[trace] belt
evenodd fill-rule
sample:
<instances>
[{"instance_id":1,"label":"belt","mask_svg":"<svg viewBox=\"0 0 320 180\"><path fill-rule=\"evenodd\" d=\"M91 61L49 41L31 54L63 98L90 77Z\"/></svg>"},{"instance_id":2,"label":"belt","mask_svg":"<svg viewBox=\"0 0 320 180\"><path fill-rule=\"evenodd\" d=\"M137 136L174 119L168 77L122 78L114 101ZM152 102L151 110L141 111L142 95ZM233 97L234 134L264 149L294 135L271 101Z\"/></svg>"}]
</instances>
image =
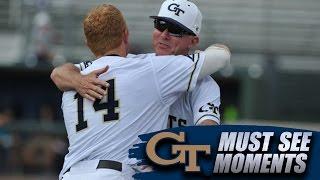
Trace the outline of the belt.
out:
<instances>
[{"instance_id":1,"label":"belt","mask_svg":"<svg viewBox=\"0 0 320 180\"><path fill-rule=\"evenodd\" d=\"M116 170L121 172L122 170L122 163L116 161L106 160L100 160L96 168L97 169L111 169ZM70 168L64 173L64 174L70 171Z\"/></svg>"}]
</instances>

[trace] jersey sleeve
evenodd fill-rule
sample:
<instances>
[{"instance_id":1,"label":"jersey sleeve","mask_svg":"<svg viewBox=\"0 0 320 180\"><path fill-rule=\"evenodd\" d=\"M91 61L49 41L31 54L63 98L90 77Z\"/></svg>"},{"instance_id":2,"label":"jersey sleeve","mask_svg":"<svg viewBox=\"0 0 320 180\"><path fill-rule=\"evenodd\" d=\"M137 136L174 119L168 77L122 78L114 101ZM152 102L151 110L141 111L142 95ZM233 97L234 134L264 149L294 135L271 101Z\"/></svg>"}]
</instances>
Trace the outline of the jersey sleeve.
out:
<instances>
[{"instance_id":1,"label":"jersey sleeve","mask_svg":"<svg viewBox=\"0 0 320 180\"><path fill-rule=\"evenodd\" d=\"M175 56L157 56L153 57L151 61L154 69L154 73L155 77L161 97L164 103L173 103L177 98L177 94L187 91L191 91L195 86L202 66L204 61L204 53L201 52L187 56L181 56L183 55Z\"/></svg>"},{"instance_id":2,"label":"jersey sleeve","mask_svg":"<svg viewBox=\"0 0 320 180\"><path fill-rule=\"evenodd\" d=\"M193 112L194 125L199 125L202 121L207 119L212 120L220 124L220 115L219 108L221 103L220 98L220 89L217 83L209 76L208 76L203 79L204 80L199 81L196 87L192 92L191 99L191 104Z\"/></svg>"}]
</instances>

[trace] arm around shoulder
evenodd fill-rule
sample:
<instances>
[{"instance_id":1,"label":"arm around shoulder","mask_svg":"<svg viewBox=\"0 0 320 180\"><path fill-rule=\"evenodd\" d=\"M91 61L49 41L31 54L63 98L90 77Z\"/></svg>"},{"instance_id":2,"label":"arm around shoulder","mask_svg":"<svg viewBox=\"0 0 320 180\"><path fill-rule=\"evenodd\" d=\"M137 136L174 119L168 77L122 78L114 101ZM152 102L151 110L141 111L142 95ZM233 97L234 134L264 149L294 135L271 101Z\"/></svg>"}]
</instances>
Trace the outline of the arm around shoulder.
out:
<instances>
[{"instance_id":1,"label":"arm around shoulder","mask_svg":"<svg viewBox=\"0 0 320 180\"><path fill-rule=\"evenodd\" d=\"M76 85L75 84L75 80L81 76L80 71L74 64L68 63L55 68L54 69L50 76L52 80L58 88L62 91L74 90Z\"/></svg>"},{"instance_id":2,"label":"arm around shoulder","mask_svg":"<svg viewBox=\"0 0 320 180\"><path fill-rule=\"evenodd\" d=\"M107 72L109 67L107 66L103 68L95 70L88 74L84 75L80 74L80 69L78 69L75 65L68 63L54 69L51 74L51 78L55 84L61 91L65 91L74 90L76 91L83 97L93 101L97 98L101 100L105 94L106 96L106 88L108 88L108 83L102 80L98 79L99 75L104 73Z\"/></svg>"}]
</instances>

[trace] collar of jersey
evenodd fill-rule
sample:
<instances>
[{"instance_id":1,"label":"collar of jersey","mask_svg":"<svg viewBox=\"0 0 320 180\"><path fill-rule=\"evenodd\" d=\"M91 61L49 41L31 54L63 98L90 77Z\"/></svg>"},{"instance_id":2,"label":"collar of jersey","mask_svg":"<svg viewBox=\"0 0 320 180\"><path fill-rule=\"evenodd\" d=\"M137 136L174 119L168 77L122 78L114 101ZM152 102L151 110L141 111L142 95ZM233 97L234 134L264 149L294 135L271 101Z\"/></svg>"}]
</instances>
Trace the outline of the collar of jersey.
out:
<instances>
[{"instance_id":1,"label":"collar of jersey","mask_svg":"<svg viewBox=\"0 0 320 180\"><path fill-rule=\"evenodd\" d=\"M119 56L120 58L120 55L116 54L108 54L103 56Z\"/></svg>"}]
</instances>

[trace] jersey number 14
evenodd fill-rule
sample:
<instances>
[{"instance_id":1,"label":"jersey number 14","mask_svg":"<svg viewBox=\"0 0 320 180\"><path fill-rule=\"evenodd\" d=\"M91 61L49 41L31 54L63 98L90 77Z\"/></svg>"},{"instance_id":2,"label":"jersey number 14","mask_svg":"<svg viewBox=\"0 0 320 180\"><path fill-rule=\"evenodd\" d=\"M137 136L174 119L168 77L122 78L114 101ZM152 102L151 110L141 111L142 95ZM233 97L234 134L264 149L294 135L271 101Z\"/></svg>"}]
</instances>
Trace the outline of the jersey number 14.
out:
<instances>
[{"instance_id":1,"label":"jersey number 14","mask_svg":"<svg viewBox=\"0 0 320 180\"><path fill-rule=\"evenodd\" d=\"M110 85L108 89L107 98L107 102L101 103L101 99L96 99L93 104L93 107L95 111L107 110L108 114L103 115L104 122L110 121L114 121L119 119L119 113L115 113L115 109L119 107L119 101L115 99L115 83L114 79L112 79L107 81ZM76 126L76 132L80 131L88 127L87 123L88 122L84 120L83 109L83 98L79 93L75 93L74 99L77 99L78 119L78 123ZM103 89L106 90L106 88Z\"/></svg>"}]
</instances>

